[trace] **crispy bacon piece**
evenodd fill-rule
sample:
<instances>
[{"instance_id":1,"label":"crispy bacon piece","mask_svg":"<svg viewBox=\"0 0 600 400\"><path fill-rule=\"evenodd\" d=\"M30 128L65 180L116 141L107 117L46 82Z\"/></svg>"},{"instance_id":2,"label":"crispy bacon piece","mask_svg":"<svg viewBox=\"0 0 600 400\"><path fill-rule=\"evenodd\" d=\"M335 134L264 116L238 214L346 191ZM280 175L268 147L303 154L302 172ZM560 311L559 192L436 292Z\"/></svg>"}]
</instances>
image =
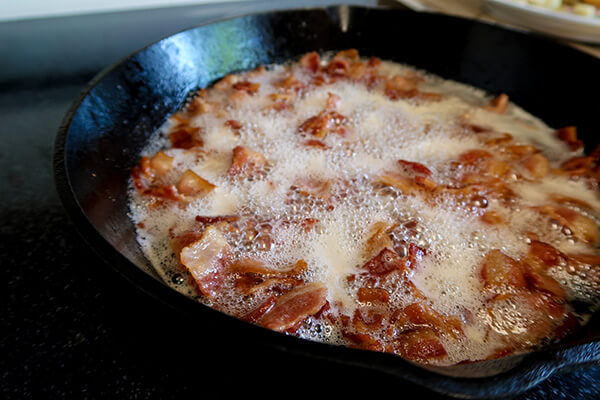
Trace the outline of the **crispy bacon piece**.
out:
<instances>
[{"instance_id":1,"label":"crispy bacon piece","mask_svg":"<svg viewBox=\"0 0 600 400\"><path fill-rule=\"evenodd\" d=\"M561 164L561 169L567 171L577 173L580 175L584 173L593 165L594 161L593 157L583 156L577 156L567 160Z\"/></svg>"},{"instance_id":2,"label":"crispy bacon piece","mask_svg":"<svg viewBox=\"0 0 600 400\"><path fill-rule=\"evenodd\" d=\"M325 143L320 140L314 139L310 139L305 141L302 143L306 146L321 149L328 149L328 147Z\"/></svg>"},{"instance_id":3,"label":"crispy bacon piece","mask_svg":"<svg viewBox=\"0 0 600 400\"><path fill-rule=\"evenodd\" d=\"M389 99L393 100L397 100L403 98L410 98L418 96L418 89L417 89L419 81L417 78L408 76L397 75L387 80L385 84L385 94Z\"/></svg>"},{"instance_id":4,"label":"crispy bacon piece","mask_svg":"<svg viewBox=\"0 0 600 400\"><path fill-rule=\"evenodd\" d=\"M297 263L286 270L278 270L266 267L263 261L250 258L245 258L234 262L230 267L230 269L233 273L244 274L253 274L263 276L272 276L287 277L298 276L304 273L308 269L306 262L300 259Z\"/></svg>"},{"instance_id":5,"label":"crispy bacon piece","mask_svg":"<svg viewBox=\"0 0 600 400\"><path fill-rule=\"evenodd\" d=\"M186 107L185 109L186 113L192 116L201 114L210 113L217 110L219 107L218 103L206 101L203 97L205 96L201 94L192 99Z\"/></svg>"},{"instance_id":6,"label":"crispy bacon piece","mask_svg":"<svg viewBox=\"0 0 600 400\"><path fill-rule=\"evenodd\" d=\"M560 194L554 193L549 196L553 201L559 204L568 204L572 205L589 210L594 210L593 206L587 202L580 199Z\"/></svg>"},{"instance_id":7,"label":"crispy bacon piece","mask_svg":"<svg viewBox=\"0 0 600 400\"><path fill-rule=\"evenodd\" d=\"M544 156L540 154L534 154L524 159L521 163L525 169L529 172L532 177L538 179L545 177L550 171L550 165L548 159Z\"/></svg>"},{"instance_id":8,"label":"crispy bacon piece","mask_svg":"<svg viewBox=\"0 0 600 400\"><path fill-rule=\"evenodd\" d=\"M306 177L308 178L301 178L295 181L291 189L297 190L301 194L307 196L313 196L318 197L324 199L329 199L331 195L331 189L332 185L331 181L327 180L320 180Z\"/></svg>"},{"instance_id":9,"label":"crispy bacon piece","mask_svg":"<svg viewBox=\"0 0 600 400\"><path fill-rule=\"evenodd\" d=\"M268 296L267 300L252 311L241 318L242 319L252 323L256 323L263 315L272 309L276 302L277 297L273 295L269 297Z\"/></svg>"},{"instance_id":10,"label":"crispy bacon piece","mask_svg":"<svg viewBox=\"0 0 600 400\"><path fill-rule=\"evenodd\" d=\"M184 247L180 253L180 258L181 264L185 266L191 274L195 281L200 291L207 297L215 297L219 292L223 284L226 265L230 262L231 254L230 248L225 238L219 230L214 226L209 226L204 232L200 240L194 242Z\"/></svg>"},{"instance_id":11,"label":"crispy bacon piece","mask_svg":"<svg viewBox=\"0 0 600 400\"><path fill-rule=\"evenodd\" d=\"M416 184L424 189L428 191L432 191L436 189L438 187L437 183L428 177L424 176L416 176L414 179Z\"/></svg>"},{"instance_id":12,"label":"crispy bacon piece","mask_svg":"<svg viewBox=\"0 0 600 400\"><path fill-rule=\"evenodd\" d=\"M463 335L461 322L456 318L447 316L443 316L434 310L423 302L418 302L409 305L394 314L392 320L396 327L398 332L403 332L418 329L431 329L436 332L442 334L446 333L456 337Z\"/></svg>"},{"instance_id":13,"label":"crispy bacon piece","mask_svg":"<svg viewBox=\"0 0 600 400\"><path fill-rule=\"evenodd\" d=\"M421 187L413 180L408 177L398 173L388 171L381 175L377 180L381 184L386 186L390 186L400 190L403 194L408 195L416 195L419 191Z\"/></svg>"},{"instance_id":14,"label":"crispy bacon piece","mask_svg":"<svg viewBox=\"0 0 600 400\"><path fill-rule=\"evenodd\" d=\"M319 138L323 138L327 135L328 131L328 120L327 115L318 114L320 115L311 117L301 124L299 128L299 132L305 132L309 133L314 136Z\"/></svg>"},{"instance_id":15,"label":"crispy bacon piece","mask_svg":"<svg viewBox=\"0 0 600 400\"><path fill-rule=\"evenodd\" d=\"M488 151L479 149L474 149L476 150L471 150L461 154L457 160L462 164L468 165L470 166L479 164L488 160L493 159L493 155Z\"/></svg>"},{"instance_id":16,"label":"crispy bacon piece","mask_svg":"<svg viewBox=\"0 0 600 400\"><path fill-rule=\"evenodd\" d=\"M167 200L180 201L186 201L179 193L175 186L171 185L151 186L152 181L155 177L156 173L151 166L151 160L147 157L142 157L140 164L132 168L131 175L134 186L139 193L145 195Z\"/></svg>"},{"instance_id":17,"label":"crispy bacon piece","mask_svg":"<svg viewBox=\"0 0 600 400\"><path fill-rule=\"evenodd\" d=\"M374 351L383 351L384 347L383 343L375 338L368 334L352 332L348 331L343 331L343 336L351 342L351 346L354 347Z\"/></svg>"},{"instance_id":18,"label":"crispy bacon piece","mask_svg":"<svg viewBox=\"0 0 600 400\"><path fill-rule=\"evenodd\" d=\"M237 76L232 74L228 74L220 80L214 84L214 88L219 91L224 91L228 89L233 86L233 84L237 82L238 81L238 77Z\"/></svg>"},{"instance_id":19,"label":"crispy bacon piece","mask_svg":"<svg viewBox=\"0 0 600 400\"><path fill-rule=\"evenodd\" d=\"M519 262L505 255L499 250L493 250L488 252L483 261L480 274L484 284L484 288L491 289L498 295L506 294L507 291L518 290L526 287L526 281L521 266Z\"/></svg>"},{"instance_id":20,"label":"crispy bacon piece","mask_svg":"<svg viewBox=\"0 0 600 400\"><path fill-rule=\"evenodd\" d=\"M305 260L300 260L293 266L286 270L277 270L267 267L262 261L250 258L246 258L234 262L229 268L231 272L242 276L235 280L235 287L247 295L267 291L285 292L303 283L304 280L297 278L308 269Z\"/></svg>"},{"instance_id":21,"label":"crispy bacon piece","mask_svg":"<svg viewBox=\"0 0 600 400\"><path fill-rule=\"evenodd\" d=\"M583 141L577 139L577 128L574 126L569 126L558 129L556 133L558 138L562 141L567 144L572 151L577 151L583 147Z\"/></svg>"},{"instance_id":22,"label":"crispy bacon piece","mask_svg":"<svg viewBox=\"0 0 600 400\"><path fill-rule=\"evenodd\" d=\"M251 175L255 172L263 170L267 164L266 158L260 153L241 146L236 146L233 150L232 163L228 170L228 176L244 176L246 177Z\"/></svg>"},{"instance_id":23,"label":"crispy bacon piece","mask_svg":"<svg viewBox=\"0 0 600 400\"><path fill-rule=\"evenodd\" d=\"M275 85L275 86L292 91L297 92L301 91L305 86L303 82L299 80L293 75L289 75L284 79Z\"/></svg>"},{"instance_id":24,"label":"crispy bacon piece","mask_svg":"<svg viewBox=\"0 0 600 400\"><path fill-rule=\"evenodd\" d=\"M561 326L566 316L564 305L560 302L555 301L552 296L540 291L525 291L520 292L515 296L508 299L504 299L491 302L488 311L488 321L491 328L508 344L518 349L524 349L537 344L545 338L552 337L557 328Z\"/></svg>"},{"instance_id":25,"label":"crispy bacon piece","mask_svg":"<svg viewBox=\"0 0 600 400\"><path fill-rule=\"evenodd\" d=\"M371 275L378 276L385 276L396 270L404 271L411 267L411 264L409 260L401 258L396 252L388 248L384 248L374 257L364 264L362 268L367 270Z\"/></svg>"},{"instance_id":26,"label":"crispy bacon piece","mask_svg":"<svg viewBox=\"0 0 600 400\"><path fill-rule=\"evenodd\" d=\"M198 215L195 217L195 221L199 222L199 223L211 225L216 224L220 222L225 222L229 223L237 221L241 218L240 217L236 215L214 216L204 216Z\"/></svg>"},{"instance_id":27,"label":"crispy bacon piece","mask_svg":"<svg viewBox=\"0 0 600 400\"><path fill-rule=\"evenodd\" d=\"M165 174L169 171L172 166L173 162L173 158L167 155L162 151L158 151L150 160L150 167L155 175L161 176Z\"/></svg>"},{"instance_id":28,"label":"crispy bacon piece","mask_svg":"<svg viewBox=\"0 0 600 400\"><path fill-rule=\"evenodd\" d=\"M298 287L278 298L274 306L260 318L256 322L269 329L281 332L295 328L308 317L317 313L326 304L327 286L318 282L314 282Z\"/></svg>"},{"instance_id":29,"label":"crispy bacon piece","mask_svg":"<svg viewBox=\"0 0 600 400\"><path fill-rule=\"evenodd\" d=\"M299 133L307 133L320 139L324 138L329 133L336 133L342 136L346 134L346 129L347 118L336 111L335 109L339 100L339 97L329 92L325 110L315 116L309 118L300 125L298 129Z\"/></svg>"},{"instance_id":30,"label":"crispy bacon piece","mask_svg":"<svg viewBox=\"0 0 600 400\"><path fill-rule=\"evenodd\" d=\"M441 358L447 355L446 351L435 331L428 329L419 329L408 331L401 334L396 338L396 344L394 352L406 359L419 362L426 363L431 362L431 360Z\"/></svg>"},{"instance_id":31,"label":"crispy bacon piece","mask_svg":"<svg viewBox=\"0 0 600 400\"><path fill-rule=\"evenodd\" d=\"M485 223L491 225L495 225L500 224L504 222L504 220L497 212L493 211L487 211L481 215L480 219Z\"/></svg>"},{"instance_id":32,"label":"crispy bacon piece","mask_svg":"<svg viewBox=\"0 0 600 400\"><path fill-rule=\"evenodd\" d=\"M598 243L599 230L597 226L593 220L584 216L576 211L566 207L558 206L544 206L534 208L539 212L548 215L570 229L573 236L582 241L594 245Z\"/></svg>"},{"instance_id":33,"label":"crispy bacon piece","mask_svg":"<svg viewBox=\"0 0 600 400\"><path fill-rule=\"evenodd\" d=\"M365 303L387 303L390 297L389 293L385 289L377 288L373 288L361 287L358 291L358 301Z\"/></svg>"},{"instance_id":34,"label":"crispy bacon piece","mask_svg":"<svg viewBox=\"0 0 600 400\"><path fill-rule=\"evenodd\" d=\"M268 291L273 292L284 293L305 282L300 279L284 277L272 277L264 279L250 275L245 275L235 280L235 287L245 295L252 295Z\"/></svg>"},{"instance_id":35,"label":"crispy bacon piece","mask_svg":"<svg viewBox=\"0 0 600 400\"><path fill-rule=\"evenodd\" d=\"M366 243L366 253L368 258L372 258L381 252L385 248L391 249L395 248L389 234L395 227L395 225L390 225L384 222L380 221L373 224L370 228L369 237Z\"/></svg>"},{"instance_id":36,"label":"crispy bacon piece","mask_svg":"<svg viewBox=\"0 0 600 400\"><path fill-rule=\"evenodd\" d=\"M232 130L236 132L240 130L243 126L239 121L230 119L230 120L225 121L224 125L231 128Z\"/></svg>"},{"instance_id":37,"label":"crispy bacon piece","mask_svg":"<svg viewBox=\"0 0 600 400\"><path fill-rule=\"evenodd\" d=\"M178 192L186 196L203 196L207 194L215 188L216 186L206 180L202 178L192 171L188 169L182 175L176 187L177 187Z\"/></svg>"},{"instance_id":38,"label":"crispy bacon piece","mask_svg":"<svg viewBox=\"0 0 600 400\"><path fill-rule=\"evenodd\" d=\"M320 57L318 53L314 52L312 52L305 54L300 60L300 64L306 69L314 73L318 72L320 68Z\"/></svg>"},{"instance_id":39,"label":"crispy bacon piece","mask_svg":"<svg viewBox=\"0 0 600 400\"><path fill-rule=\"evenodd\" d=\"M528 287L534 290L547 293L551 295L555 298L561 301L565 299L565 294L560 284L556 280L542 272L536 271L533 267L526 265L524 274Z\"/></svg>"},{"instance_id":40,"label":"crispy bacon piece","mask_svg":"<svg viewBox=\"0 0 600 400\"><path fill-rule=\"evenodd\" d=\"M247 81L242 81L234 83L232 86L235 90L240 91L246 92L247 94L252 95L256 94L259 90L260 84L251 82Z\"/></svg>"},{"instance_id":41,"label":"crispy bacon piece","mask_svg":"<svg viewBox=\"0 0 600 400\"><path fill-rule=\"evenodd\" d=\"M173 148L188 149L199 147L203 146L203 141L196 136L197 133L201 131L199 127L181 127L177 128L169 134L170 141Z\"/></svg>"},{"instance_id":42,"label":"crispy bacon piece","mask_svg":"<svg viewBox=\"0 0 600 400\"><path fill-rule=\"evenodd\" d=\"M329 63L325 69L326 73L335 78L347 76L350 69L350 63L346 59L338 57L334 57Z\"/></svg>"},{"instance_id":43,"label":"crispy bacon piece","mask_svg":"<svg viewBox=\"0 0 600 400\"><path fill-rule=\"evenodd\" d=\"M360 307L355 310L352 320L352 325L355 330L361 333L370 333L382 329L384 325L385 321L385 309L380 310L376 308L372 307Z\"/></svg>"},{"instance_id":44,"label":"crispy bacon piece","mask_svg":"<svg viewBox=\"0 0 600 400\"><path fill-rule=\"evenodd\" d=\"M169 244L175 255L179 255L182 249L187 246L191 244L200 240L203 236L203 232L193 231L187 231L171 239Z\"/></svg>"},{"instance_id":45,"label":"crispy bacon piece","mask_svg":"<svg viewBox=\"0 0 600 400\"><path fill-rule=\"evenodd\" d=\"M524 262L532 266L535 270L544 271L551 267L559 265L566 262L566 256L552 246L538 240L532 240L529 249L528 253L524 260Z\"/></svg>"},{"instance_id":46,"label":"crispy bacon piece","mask_svg":"<svg viewBox=\"0 0 600 400\"><path fill-rule=\"evenodd\" d=\"M421 163L404 160L401 159L397 161L399 165L409 172L420 174L427 176L429 176L432 174L431 170Z\"/></svg>"},{"instance_id":47,"label":"crispy bacon piece","mask_svg":"<svg viewBox=\"0 0 600 400\"><path fill-rule=\"evenodd\" d=\"M513 141L513 136L505 132L502 136L487 140L485 143L486 146L491 146L504 145ZM484 129L485 130L481 130L478 132L482 132L486 130ZM484 128L479 128L482 129Z\"/></svg>"},{"instance_id":48,"label":"crispy bacon piece","mask_svg":"<svg viewBox=\"0 0 600 400\"><path fill-rule=\"evenodd\" d=\"M506 111L509 102L509 98L506 94L502 93L497 97L492 100L489 105L483 107L487 110L496 113L502 114Z\"/></svg>"},{"instance_id":49,"label":"crispy bacon piece","mask_svg":"<svg viewBox=\"0 0 600 400\"><path fill-rule=\"evenodd\" d=\"M359 54L358 50L352 48L350 49L340 51L336 54L334 58L342 58L346 59L350 61L355 61L359 59Z\"/></svg>"},{"instance_id":50,"label":"crispy bacon piece","mask_svg":"<svg viewBox=\"0 0 600 400\"><path fill-rule=\"evenodd\" d=\"M464 184L488 182L492 183L488 177L500 178L506 175L510 170L510 165L503 161L496 159L490 152L480 149L476 149L465 152L458 157L458 163L464 166L471 166L476 170L472 173L464 174L460 181Z\"/></svg>"},{"instance_id":51,"label":"crispy bacon piece","mask_svg":"<svg viewBox=\"0 0 600 400\"><path fill-rule=\"evenodd\" d=\"M528 145L508 145L503 148L505 155L508 155L510 159L517 160L532 155L537 154L541 152L541 150L534 146Z\"/></svg>"}]
</instances>

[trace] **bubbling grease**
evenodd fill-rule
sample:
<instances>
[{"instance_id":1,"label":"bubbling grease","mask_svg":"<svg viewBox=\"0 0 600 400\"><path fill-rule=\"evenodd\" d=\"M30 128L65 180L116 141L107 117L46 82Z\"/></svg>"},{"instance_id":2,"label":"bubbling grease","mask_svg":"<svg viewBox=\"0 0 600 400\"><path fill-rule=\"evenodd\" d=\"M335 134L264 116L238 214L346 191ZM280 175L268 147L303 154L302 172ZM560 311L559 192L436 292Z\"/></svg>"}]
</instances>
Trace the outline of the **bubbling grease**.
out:
<instances>
[{"instance_id":1,"label":"bubbling grease","mask_svg":"<svg viewBox=\"0 0 600 400\"><path fill-rule=\"evenodd\" d=\"M485 359L502 344L497 337L487 334L488 325L485 319L486 300L479 272L484 254L498 248L506 255L518 260L528 253L528 241L524 233L534 232L562 251L594 252L557 229L551 229L547 218L530 207L546 203L551 193L559 192L590 203L595 211L600 209L600 199L584 182L561 177L549 177L536 181L514 180L517 201L509 206L491 198L484 204L471 204L449 197L426 202L419 196L408 196L394 189L374 187L372 180L386 171L397 169L397 160L402 159L421 163L431 170L433 180L442 184L452 182L458 172L449 168L450 162L466 151L484 147L480 138L464 128L464 121L502 133L509 132L517 143L534 145L541 149L555 168L573 154L543 122L511 103L503 115L482 108L492 98L481 90L390 62L382 62L380 73L388 76L411 73L423 76L422 90L444 95L440 100L425 102L409 99L389 100L381 90L369 90L365 85L344 80L303 91L290 110L269 110L269 94L279 91L274 85L292 71L299 80L306 82L310 76L297 65L273 65L263 74L250 79L260 85L257 93L235 107L225 107L225 116L212 113L198 114L190 124L202 128L202 154L169 147L168 135L177 122L171 119L156 133L142 154L150 156L160 149L174 159L172 168L162 179L173 184L188 169L217 186L213 191L188 203L153 207L149 198L132 189L130 207L133 220L137 225L138 242L147 258L166 282L175 289L214 307L235 315L245 314L264 300L260 295L250 299L235 296L232 282L226 282L222 296L210 300L198 295L192 283L178 267L178 261L169 245L170 238L194 228L196 216L245 215L269 221L270 241L260 231L254 238L227 233L234 257L254 257L277 269L285 269L302 258L309 266L302 278L306 281L324 282L328 289L327 299L337 314L352 315L358 305L357 291L361 283L360 278L351 283L347 278L358 273L368 259L364 248L371 226L378 221L397 225L391 235L397 243L415 243L427 253L410 279L427 298L431 307L442 315L472 315L485 317L465 319L463 338L440 337L448 354L439 364L454 364L461 361ZM322 111L330 92L340 97L337 111L349 119L349 133L345 136L331 134L322 140L329 148L320 149L303 146L297 126ZM263 154L269 163L265 179L231 179L228 175L232 149L237 146L245 146ZM323 318L310 317L296 332L300 337L337 344L347 344L338 326ZM303 196L290 189L306 178L331 183L330 190L335 208L318 196ZM571 297L595 298L595 291L585 286L585 278L556 270L552 272L570 291ZM416 301L401 281L392 284L390 304L399 309ZM486 225L472 209L483 206L495 210L507 222L499 225ZM523 322L510 325L512 330L527 325L528 307L507 310L509 317ZM288 223L303 218L319 220L314 229L307 230L300 224ZM241 121L243 126L237 134L223 124L225 120ZM399 245L398 252L409 251Z\"/></svg>"}]
</instances>

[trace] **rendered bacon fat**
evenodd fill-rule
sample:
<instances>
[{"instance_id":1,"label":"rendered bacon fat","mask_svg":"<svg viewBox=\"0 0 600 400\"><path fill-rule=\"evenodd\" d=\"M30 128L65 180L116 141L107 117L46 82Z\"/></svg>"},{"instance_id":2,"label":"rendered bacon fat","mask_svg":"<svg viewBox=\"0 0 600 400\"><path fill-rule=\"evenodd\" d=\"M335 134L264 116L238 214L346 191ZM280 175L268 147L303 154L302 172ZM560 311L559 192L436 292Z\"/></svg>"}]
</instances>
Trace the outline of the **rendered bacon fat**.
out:
<instances>
[{"instance_id":1,"label":"rendered bacon fat","mask_svg":"<svg viewBox=\"0 0 600 400\"><path fill-rule=\"evenodd\" d=\"M142 250L166 283L202 303L253 324L302 338L374 351L388 352L419 363L441 365L474 362L526 351L563 338L578 329L600 301L600 263L598 222L600 218L600 148L585 155L575 127L551 128L509 101L509 93L492 96L471 87L445 80L410 67L361 56L354 48L328 54L309 53L292 62L226 75L210 87L193 94L183 109L172 115L144 150L131 173L131 211Z\"/></svg>"}]
</instances>

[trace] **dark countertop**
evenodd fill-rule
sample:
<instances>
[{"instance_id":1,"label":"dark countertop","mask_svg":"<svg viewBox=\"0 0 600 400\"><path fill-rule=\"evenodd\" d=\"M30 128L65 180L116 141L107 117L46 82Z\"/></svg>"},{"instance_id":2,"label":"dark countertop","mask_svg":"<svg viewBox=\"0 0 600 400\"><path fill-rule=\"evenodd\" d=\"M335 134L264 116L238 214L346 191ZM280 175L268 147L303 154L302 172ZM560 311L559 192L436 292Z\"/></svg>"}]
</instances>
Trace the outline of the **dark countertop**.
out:
<instances>
[{"instance_id":1,"label":"dark countertop","mask_svg":"<svg viewBox=\"0 0 600 400\"><path fill-rule=\"evenodd\" d=\"M0 73L0 248L2 290L0 304L0 388L1 398L70 398L165 399L198 396L217 390L227 392L243 389L262 394L284 396L299 390L309 396L350 393L360 387L376 394L386 386L405 395L433 395L418 387L381 374L258 348L245 348L235 343L223 343L211 335L210 326L202 332L188 330L184 319L123 281L101 262L79 237L62 209L53 185L51 162L55 132L70 103L95 72L143 44L184 28L227 15L274 8L273 4L263 1L254 3L210 5L162 10L64 18L0 24L0 36L13 39L12 51L5 42L0 43L0 53L4 66ZM600 398L600 366L551 378L521 398L587 399ZM114 34L99 34L118 26L124 38L118 46L107 46ZM155 19L162 22L156 29L149 30L147 24ZM126 27L120 26L125 20L136 22ZM53 52L51 46L70 47ZM301 3L293 1L285 4L290 7ZM302 5L328 3L313 1ZM47 37L55 31L60 37ZM85 60L75 60L77 53Z\"/></svg>"}]
</instances>

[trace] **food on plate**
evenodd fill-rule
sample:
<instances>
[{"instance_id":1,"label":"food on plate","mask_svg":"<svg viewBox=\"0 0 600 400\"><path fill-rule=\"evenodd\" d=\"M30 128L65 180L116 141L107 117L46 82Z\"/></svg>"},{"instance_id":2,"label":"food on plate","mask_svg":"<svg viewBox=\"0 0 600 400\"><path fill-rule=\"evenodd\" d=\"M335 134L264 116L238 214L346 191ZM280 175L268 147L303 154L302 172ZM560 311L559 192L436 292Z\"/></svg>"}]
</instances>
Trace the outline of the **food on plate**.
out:
<instances>
[{"instance_id":1,"label":"food on plate","mask_svg":"<svg viewBox=\"0 0 600 400\"><path fill-rule=\"evenodd\" d=\"M585 17L600 17L600 0L511 0L514 2L520 4L527 4L548 9L569 13Z\"/></svg>"},{"instance_id":2,"label":"food on plate","mask_svg":"<svg viewBox=\"0 0 600 400\"><path fill-rule=\"evenodd\" d=\"M149 141L132 173L130 207L142 250L167 284L207 305L262 327L311 340L391 353L423 364L448 365L496 358L528 350L562 338L584 324L598 302L600 277L598 180L600 176L599 150L586 157L575 127L553 129L509 101L508 95L490 96L480 90L392 62L361 58L355 49L332 54L306 53L298 62L269 66L226 76L209 88L200 90Z\"/></svg>"}]
</instances>

